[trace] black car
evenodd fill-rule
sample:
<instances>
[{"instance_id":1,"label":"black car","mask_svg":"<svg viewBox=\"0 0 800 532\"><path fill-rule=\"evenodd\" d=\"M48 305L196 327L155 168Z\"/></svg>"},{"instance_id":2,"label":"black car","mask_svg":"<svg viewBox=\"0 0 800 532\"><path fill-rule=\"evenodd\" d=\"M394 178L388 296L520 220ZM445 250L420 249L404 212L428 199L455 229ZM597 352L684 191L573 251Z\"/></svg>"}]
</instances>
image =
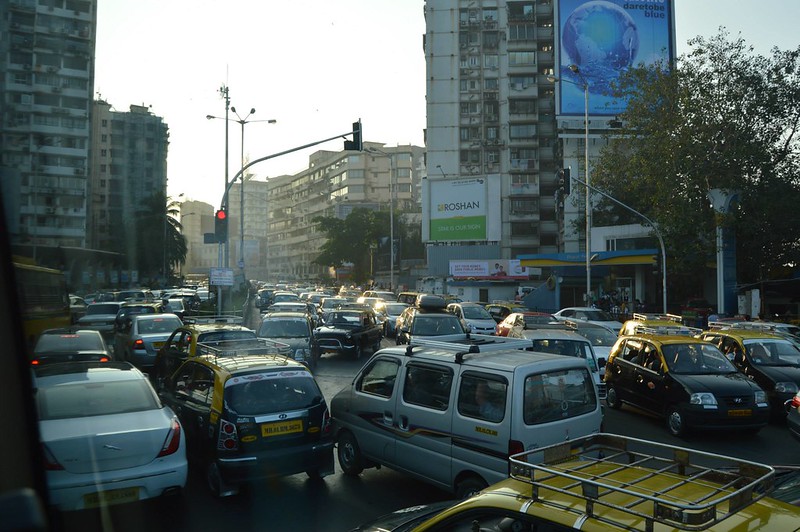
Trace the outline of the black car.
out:
<instances>
[{"instance_id":1,"label":"black car","mask_svg":"<svg viewBox=\"0 0 800 532\"><path fill-rule=\"evenodd\" d=\"M257 332L258 337L277 341L290 345L294 359L303 363L313 370L321 353L314 332L314 322L307 312L276 311L265 314Z\"/></svg>"},{"instance_id":2,"label":"black car","mask_svg":"<svg viewBox=\"0 0 800 532\"><path fill-rule=\"evenodd\" d=\"M769 422L770 407L766 393L761 387L739 371L714 344L678 334L670 336L643 334L621 337L614 345L605 368L606 400L608 406L616 409L627 403L665 418L668 431L675 436L682 436L692 429L719 429L744 430L754 434Z\"/></svg>"},{"instance_id":3,"label":"black car","mask_svg":"<svg viewBox=\"0 0 800 532\"><path fill-rule=\"evenodd\" d=\"M350 354L357 359L361 357L365 349L369 349L374 352L379 350L383 334L382 329L376 318L374 311L366 309L341 309L325 313L323 324L314 330L314 336L321 352L333 352Z\"/></svg>"},{"instance_id":4,"label":"black car","mask_svg":"<svg viewBox=\"0 0 800 532\"><path fill-rule=\"evenodd\" d=\"M112 355L103 337L98 331L85 329L68 328L46 329L38 338L33 350L32 365L36 366L53 363L66 362L81 362L94 361L107 362L112 360Z\"/></svg>"},{"instance_id":5,"label":"black car","mask_svg":"<svg viewBox=\"0 0 800 532\"><path fill-rule=\"evenodd\" d=\"M189 464L200 469L214 495L219 497L237 494L241 484L258 480L305 473L314 480L334 473L333 451L334 447L332 426L326 401L311 372L302 364L280 355L247 355L224 357L201 355L186 360L167 380L159 396L178 416L185 431Z\"/></svg>"}]
</instances>

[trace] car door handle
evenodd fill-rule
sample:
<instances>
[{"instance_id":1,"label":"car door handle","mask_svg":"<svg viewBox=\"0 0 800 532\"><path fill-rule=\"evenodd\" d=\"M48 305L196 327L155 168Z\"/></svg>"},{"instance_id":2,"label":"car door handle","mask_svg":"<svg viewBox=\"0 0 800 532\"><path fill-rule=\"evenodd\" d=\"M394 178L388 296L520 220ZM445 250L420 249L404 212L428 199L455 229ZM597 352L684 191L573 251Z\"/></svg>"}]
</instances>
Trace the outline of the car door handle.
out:
<instances>
[{"instance_id":1,"label":"car door handle","mask_svg":"<svg viewBox=\"0 0 800 532\"><path fill-rule=\"evenodd\" d=\"M407 416L401 415L399 419L398 427L402 430L407 431L409 427L409 424Z\"/></svg>"},{"instance_id":2,"label":"car door handle","mask_svg":"<svg viewBox=\"0 0 800 532\"><path fill-rule=\"evenodd\" d=\"M385 425L389 426L393 425L393 416L392 412L386 411L384 411L383 416L383 420Z\"/></svg>"}]
</instances>

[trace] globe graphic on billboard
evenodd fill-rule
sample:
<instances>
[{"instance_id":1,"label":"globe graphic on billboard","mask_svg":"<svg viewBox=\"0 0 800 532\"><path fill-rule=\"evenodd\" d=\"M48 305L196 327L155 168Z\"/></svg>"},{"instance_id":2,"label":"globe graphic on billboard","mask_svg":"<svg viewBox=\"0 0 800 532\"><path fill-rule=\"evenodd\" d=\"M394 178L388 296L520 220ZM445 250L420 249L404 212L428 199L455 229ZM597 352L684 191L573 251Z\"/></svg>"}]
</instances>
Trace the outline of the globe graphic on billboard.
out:
<instances>
[{"instance_id":1,"label":"globe graphic on billboard","mask_svg":"<svg viewBox=\"0 0 800 532\"><path fill-rule=\"evenodd\" d=\"M585 3L573 11L567 19L562 32L562 45L568 59L567 65L573 64L578 66L592 92L606 92L611 82L618 77L620 71L632 66L639 48L639 34L637 26L632 17L619 6L605 0L597 0ZM582 85L583 81L566 66L562 65L560 74Z\"/></svg>"}]
</instances>

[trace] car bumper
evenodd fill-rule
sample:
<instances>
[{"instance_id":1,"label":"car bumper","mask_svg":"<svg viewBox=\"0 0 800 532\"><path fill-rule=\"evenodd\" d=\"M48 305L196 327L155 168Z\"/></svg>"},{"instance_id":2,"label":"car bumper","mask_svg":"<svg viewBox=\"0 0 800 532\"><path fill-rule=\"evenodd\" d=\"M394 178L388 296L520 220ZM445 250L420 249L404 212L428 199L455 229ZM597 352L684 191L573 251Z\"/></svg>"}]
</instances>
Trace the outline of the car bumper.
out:
<instances>
[{"instance_id":1,"label":"car bumper","mask_svg":"<svg viewBox=\"0 0 800 532\"><path fill-rule=\"evenodd\" d=\"M150 353L146 351L140 350L135 350L131 352L127 361L129 362L138 368L151 368L154 366L156 355L156 353Z\"/></svg>"},{"instance_id":2,"label":"car bumper","mask_svg":"<svg viewBox=\"0 0 800 532\"><path fill-rule=\"evenodd\" d=\"M684 415L688 426L696 429L709 430L723 430L757 428L765 426L769 422L770 411L769 407L744 407L740 409L728 409L724 408L708 409L698 405L690 405L684 409Z\"/></svg>"},{"instance_id":3,"label":"car bumper","mask_svg":"<svg viewBox=\"0 0 800 532\"><path fill-rule=\"evenodd\" d=\"M343 340L336 338L319 338L318 343L320 352L350 352L356 349L356 345L350 341Z\"/></svg>"},{"instance_id":4,"label":"car bumper","mask_svg":"<svg viewBox=\"0 0 800 532\"><path fill-rule=\"evenodd\" d=\"M260 453L253 453L242 456L227 458L218 458L217 463L223 480L227 483L234 484L244 482L292 475L309 471L316 470L323 476L333 475L334 471L334 460L333 455L334 443L332 440L310 445Z\"/></svg>"},{"instance_id":5,"label":"car bumper","mask_svg":"<svg viewBox=\"0 0 800 532\"><path fill-rule=\"evenodd\" d=\"M99 503L112 505L121 504L155 498L183 489L186 483L188 471L187 463L185 457L179 460L171 459L159 463L159 459L149 465L123 470L117 470L104 472L75 474L63 471L50 471L47 475L50 503L62 511L71 511L97 507Z\"/></svg>"}]
</instances>

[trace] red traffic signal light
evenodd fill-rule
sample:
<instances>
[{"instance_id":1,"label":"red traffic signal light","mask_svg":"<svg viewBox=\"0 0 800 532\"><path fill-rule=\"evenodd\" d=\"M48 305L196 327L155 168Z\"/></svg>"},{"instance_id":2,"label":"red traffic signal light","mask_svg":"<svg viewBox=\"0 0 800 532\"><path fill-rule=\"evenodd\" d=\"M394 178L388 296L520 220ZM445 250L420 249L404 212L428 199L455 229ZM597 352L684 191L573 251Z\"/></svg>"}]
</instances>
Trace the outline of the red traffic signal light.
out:
<instances>
[{"instance_id":1,"label":"red traffic signal light","mask_svg":"<svg viewBox=\"0 0 800 532\"><path fill-rule=\"evenodd\" d=\"M224 220L227 218L227 214L225 210L220 209L216 211L215 218L218 220Z\"/></svg>"},{"instance_id":2,"label":"red traffic signal light","mask_svg":"<svg viewBox=\"0 0 800 532\"><path fill-rule=\"evenodd\" d=\"M227 212L224 208L216 211L215 216L215 232L216 238L218 242L225 242L227 238L228 229Z\"/></svg>"}]
</instances>

